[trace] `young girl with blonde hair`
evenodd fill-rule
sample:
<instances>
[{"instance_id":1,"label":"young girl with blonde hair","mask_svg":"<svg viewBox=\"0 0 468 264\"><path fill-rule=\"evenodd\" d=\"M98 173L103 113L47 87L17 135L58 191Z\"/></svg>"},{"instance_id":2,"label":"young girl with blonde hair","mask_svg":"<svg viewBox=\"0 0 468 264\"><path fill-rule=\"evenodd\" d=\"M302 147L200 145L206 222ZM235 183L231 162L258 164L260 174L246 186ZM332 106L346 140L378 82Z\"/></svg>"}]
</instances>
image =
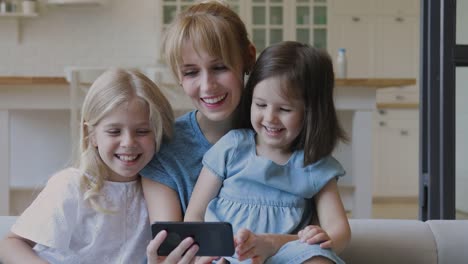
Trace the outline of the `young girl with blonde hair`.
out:
<instances>
[{"instance_id":1,"label":"young girl with blonde hair","mask_svg":"<svg viewBox=\"0 0 468 264\"><path fill-rule=\"evenodd\" d=\"M151 159L158 150L163 139L171 137L173 130L173 115L171 106L156 85L143 74L135 70L113 69L105 72L95 81L87 93L82 106L80 129L80 155L74 166L63 170L52 176L43 190L12 227L11 232L1 243L0 255L5 263L94 263L139 263L143 261L148 246L150 263L161 263L155 254L158 247L167 234L160 234L149 246L151 235L147 210L141 187L139 172ZM171 257L184 260L189 264L198 248L190 239L179 245L182 252L178 257L176 253ZM182 253L189 248L186 254L183 258Z\"/></svg>"}]
</instances>

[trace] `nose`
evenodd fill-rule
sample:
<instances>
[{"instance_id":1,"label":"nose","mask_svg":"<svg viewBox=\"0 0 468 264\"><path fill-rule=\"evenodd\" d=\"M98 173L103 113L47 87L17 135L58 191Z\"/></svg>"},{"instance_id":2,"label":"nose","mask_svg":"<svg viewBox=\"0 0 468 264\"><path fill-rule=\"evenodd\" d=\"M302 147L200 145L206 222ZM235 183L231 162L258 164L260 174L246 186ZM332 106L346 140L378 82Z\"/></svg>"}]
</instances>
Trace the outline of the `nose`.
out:
<instances>
[{"instance_id":1,"label":"nose","mask_svg":"<svg viewBox=\"0 0 468 264\"><path fill-rule=\"evenodd\" d=\"M271 107L267 107L265 110L264 114L264 118L266 122L272 123L276 121L276 114L273 108Z\"/></svg>"},{"instance_id":2,"label":"nose","mask_svg":"<svg viewBox=\"0 0 468 264\"><path fill-rule=\"evenodd\" d=\"M208 91L214 89L216 86L216 80L212 73L207 72L203 74L201 79L200 82L200 89L204 91Z\"/></svg>"},{"instance_id":3,"label":"nose","mask_svg":"<svg viewBox=\"0 0 468 264\"><path fill-rule=\"evenodd\" d=\"M122 147L130 148L135 146L136 144L135 135L132 134L134 133L126 132L128 133L124 133L122 137L121 144Z\"/></svg>"}]
</instances>

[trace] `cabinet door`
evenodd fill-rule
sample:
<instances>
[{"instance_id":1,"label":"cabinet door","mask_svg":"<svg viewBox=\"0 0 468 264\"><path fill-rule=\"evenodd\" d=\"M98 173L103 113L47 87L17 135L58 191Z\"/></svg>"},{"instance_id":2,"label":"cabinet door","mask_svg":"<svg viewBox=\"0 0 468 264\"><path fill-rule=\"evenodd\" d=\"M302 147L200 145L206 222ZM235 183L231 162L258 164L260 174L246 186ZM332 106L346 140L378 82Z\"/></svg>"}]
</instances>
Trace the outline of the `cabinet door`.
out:
<instances>
[{"instance_id":1,"label":"cabinet door","mask_svg":"<svg viewBox=\"0 0 468 264\"><path fill-rule=\"evenodd\" d=\"M387 117L378 119L376 127L376 154L374 192L374 196L387 197L415 197L418 193L418 163L419 143L418 139L419 127L418 119L413 117L417 116L417 110L400 110L402 115L406 116L406 118L396 117ZM391 115L390 110L387 115Z\"/></svg>"},{"instance_id":2,"label":"cabinet door","mask_svg":"<svg viewBox=\"0 0 468 264\"><path fill-rule=\"evenodd\" d=\"M377 14L392 15L418 15L419 13L419 0L378 0L376 8Z\"/></svg>"},{"instance_id":3,"label":"cabinet door","mask_svg":"<svg viewBox=\"0 0 468 264\"><path fill-rule=\"evenodd\" d=\"M289 31L294 34L291 39L304 43L312 44L314 47L326 49L327 48L328 30L327 26L328 20L328 8L325 0L320 2L316 0L297 0L295 7L292 11L294 12L291 16L296 19L292 25L294 30Z\"/></svg>"},{"instance_id":4,"label":"cabinet door","mask_svg":"<svg viewBox=\"0 0 468 264\"><path fill-rule=\"evenodd\" d=\"M375 76L382 78L388 77L403 78L417 78L418 74L419 48L419 23L418 19L414 17L394 16L377 17L376 34L376 61Z\"/></svg>"},{"instance_id":5,"label":"cabinet door","mask_svg":"<svg viewBox=\"0 0 468 264\"><path fill-rule=\"evenodd\" d=\"M245 21L250 32L251 38L256 47L258 53L270 45L284 40L285 24L286 15L285 14L283 0L252 0L247 11L247 18Z\"/></svg>"},{"instance_id":6,"label":"cabinet door","mask_svg":"<svg viewBox=\"0 0 468 264\"><path fill-rule=\"evenodd\" d=\"M367 15L372 13L374 7L373 7L375 0L332 0L332 4L331 6L334 14L347 15Z\"/></svg>"},{"instance_id":7,"label":"cabinet door","mask_svg":"<svg viewBox=\"0 0 468 264\"><path fill-rule=\"evenodd\" d=\"M347 78L365 78L374 76L373 63L374 33L374 25L370 17L366 16L335 16L330 29L331 39L329 45L329 51L336 65L337 52L339 48L346 48L347 64Z\"/></svg>"}]
</instances>

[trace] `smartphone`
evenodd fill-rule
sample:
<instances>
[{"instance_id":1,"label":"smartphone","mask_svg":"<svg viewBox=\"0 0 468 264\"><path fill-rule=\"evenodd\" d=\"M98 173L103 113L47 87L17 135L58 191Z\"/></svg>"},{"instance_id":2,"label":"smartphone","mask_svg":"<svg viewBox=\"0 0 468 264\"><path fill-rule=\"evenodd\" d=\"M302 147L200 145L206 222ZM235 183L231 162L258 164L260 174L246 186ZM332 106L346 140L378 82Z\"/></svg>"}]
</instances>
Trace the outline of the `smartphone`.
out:
<instances>
[{"instance_id":1,"label":"smartphone","mask_svg":"<svg viewBox=\"0 0 468 264\"><path fill-rule=\"evenodd\" d=\"M192 237L199 246L199 251L195 254L198 256L232 256L234 253L234 245L233 232L231 224L227 222L154 222L151 227L153 239L160 231L165 230L168 232L168 236L158 250L158 256L168 256L179 244L183 240L187 237Z\"/></svg>"}]
</instances>

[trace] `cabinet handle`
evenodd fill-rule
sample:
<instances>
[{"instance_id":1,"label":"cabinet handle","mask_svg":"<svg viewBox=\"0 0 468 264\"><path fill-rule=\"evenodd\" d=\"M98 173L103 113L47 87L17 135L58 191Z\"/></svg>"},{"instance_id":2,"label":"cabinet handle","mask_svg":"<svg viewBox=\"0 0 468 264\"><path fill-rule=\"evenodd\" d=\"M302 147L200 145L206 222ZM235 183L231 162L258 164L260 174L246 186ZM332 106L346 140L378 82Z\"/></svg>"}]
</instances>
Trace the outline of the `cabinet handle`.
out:
<instances>
[{"instance_id":1,"label":"cabinet handle","mask_svg":"<svg viewBox=\"0 0 468 264\"><path fill-rule=\"evenodd\" d=\"M382 109L380 109L379 112L379 114L384 115L386 114L386 111Z\"/></svg>"},{"instance_id":2,"label":"cabinet handle","mask_svg":"<svg viewBox=\"0 0 468 264\"><path fill-rule=\"evenodd\" d=\"M396 95L395 98L397 100L403 100L404 98L404 96L402 95Z\"/></svg>"},{"instance_id":3,"label":"cabinet handle","mask_svg":"<svg viewBox=\"0 0 468 264\"><path fill-rule=\"evenodd\" d=\"M387 124L383 121L380 121L379 124L379 126L383 127L384 126Z\"/></svg>"},{"instance_id":4,"label":"cabinet handle","mask_svg":"<svg viewBox=\"0 0 468 264\"><path fill-rule=\"evenodd\" d=\"M407 136L409 134L408 130L401 130L400 133L400 135L405 136Z\"/></svg>"},{"instance_id":5,"label":"cabinet handle","mask_svg":"<svg viewBox=\"0 0 468 264\"><path fill-rule=\"evenodd\" d=\"M400 17L396 17L395 20L397 22L403 22L404 20L404 18Z\"/></svg>"},{"instance_id":6,"label":"cabinet handle","mask_svg":"<svg viewBox=\"0 0 468 264\"><path fill-rule=\"evenodd\" d=\"M353 16L352 19L353 22L359 22L360 20L360 18L358 17Z\"/></svg>"}]
</instances>

